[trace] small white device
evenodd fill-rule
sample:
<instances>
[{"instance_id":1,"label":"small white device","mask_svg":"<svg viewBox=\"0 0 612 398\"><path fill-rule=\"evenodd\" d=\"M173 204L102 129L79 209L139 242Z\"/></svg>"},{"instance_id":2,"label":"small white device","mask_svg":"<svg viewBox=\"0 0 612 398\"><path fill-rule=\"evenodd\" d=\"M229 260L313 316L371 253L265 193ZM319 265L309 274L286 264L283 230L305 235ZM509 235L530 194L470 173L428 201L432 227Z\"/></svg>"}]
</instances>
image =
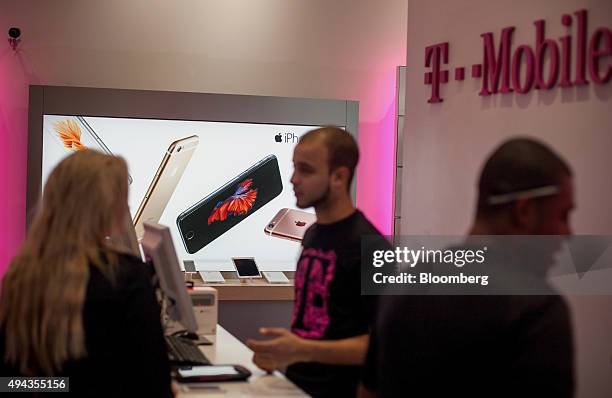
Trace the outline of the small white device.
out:
<instances>
[{"instance_id":1,"label":"small white device","mask_svg":"<svg viewBox=\"0 0 612 398\"><path fill-rule=\"evenodd\" d=\"M224 277L222 275L219 271L199 271L199 274L202 279L204 283L212 284L213 283L224 283L225 281Z\"/></svg>"},{"instance_id":2,"label":"small white device","mask_svg":"<svg viewBox=\"0 0 612 398\"><path fill-rule=\"evenodd\" d=\"M218 298L217 289L210 287L199 287L190 291L189 293L191 297L197 325L197 334L202 335L215 334L218 320Z\"/></svg>"},{"instance_id":3,"label":"small white device","mask_svg":"<svg viewBox=\"0 0 612 398\"><path fill-rule=\"evenodd\" d=\"M266 280L271 284L281 284L288 283L290 282L283 272L266 271L262 272L262 273Z\"/></svg>"},{"instance_id":4,"label":"small white device","mask_svg":"<svg viewBox=\"0 0 612 398\"><path fill-rule=\"evenodd\" d=\"M232 260L234 264L237 274L239 278L261 278L261 274L257 266L253 257L233 257Z\"/></svg>"}]
</instances>

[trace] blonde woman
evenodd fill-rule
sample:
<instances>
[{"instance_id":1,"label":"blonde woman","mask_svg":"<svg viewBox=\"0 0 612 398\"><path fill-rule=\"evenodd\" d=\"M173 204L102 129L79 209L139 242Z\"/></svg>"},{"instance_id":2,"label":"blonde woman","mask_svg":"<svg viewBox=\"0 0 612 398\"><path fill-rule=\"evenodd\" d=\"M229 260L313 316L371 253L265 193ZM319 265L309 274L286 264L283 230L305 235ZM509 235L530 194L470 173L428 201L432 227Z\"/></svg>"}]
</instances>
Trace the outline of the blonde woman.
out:
<instances>
[{"instance_id":1,"label":"blonde woman","mask_svg":"<svg viewBox=\"0 0 612 398\"><path fill-rule=\"evenodd\" d=\"M0 295L0 376L69 376L70 392L88 396L172 396L169 366L160 321L160 312L146 268L140 260L111 247L107 237L121 232L127 212L128 177L126 164L121 158L109 156L86 149L63 160L52 172L44 189L42 202L21 249L10 265L3 279Z\"/></svg>"}]
</instances>

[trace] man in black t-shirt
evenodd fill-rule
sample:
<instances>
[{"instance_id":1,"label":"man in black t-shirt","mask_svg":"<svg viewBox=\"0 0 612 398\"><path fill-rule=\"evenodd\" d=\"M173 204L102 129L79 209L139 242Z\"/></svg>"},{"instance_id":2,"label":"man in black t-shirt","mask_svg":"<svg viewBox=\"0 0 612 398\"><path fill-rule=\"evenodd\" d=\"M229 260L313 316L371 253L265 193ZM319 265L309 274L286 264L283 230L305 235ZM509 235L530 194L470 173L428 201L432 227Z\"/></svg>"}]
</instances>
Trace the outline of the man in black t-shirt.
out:
<instances>
[{"instance_id":1,"label":"man in black t-shirt","mask_svg":"<svg viewBox=\"0 0 612 398\"><path fill-rule=\"evenodd\" d=\"M381 299L376 326L373 330L362 380L359 397L440 397L444 396L497 397L570 397L574 394L573 349L569 310L562 297L553 294L539 296L503 295L479 296L473 295L451 296L388 296ZM512 139L501 145L487 160L480 177L476 218L469 235L570 235L569 213L574 209L572 173L568 165L546 145L531 139ZM545 248L546 256L542 256L542 269L549 267L556 247ZM504 246L505 254L496 253L501 260L494 265L507 264L512 256ZM534 253L514 253L515 258L527 258Z\"/></svg>"},{"instance_id":2,"label":"man in black t-shirt","mask_svg":"<svg viewBox=\"0 0 612 398\"><path fill-rule=\"evenodd\" d=\"M291 179L299 208L314 207L318 221L310 227L303 238L303 249L296 268L295 281L295 303L291 330L280 328L262 328L262 334L274 338L266 341L247 341L248 346L255 352L254 361L260 368L270 371L288 366L286 376L308 393L317 397L355 397L361 366L364 360L368 343L372 312L375 306L373 296L361 296L361 236L381 236L374 226L354 207L350 197L350 186L358 159L358 149L355 140L345 131L330 126L306 133L295 148L293 160L295 169Z\"/></svg>"}]
</instances>

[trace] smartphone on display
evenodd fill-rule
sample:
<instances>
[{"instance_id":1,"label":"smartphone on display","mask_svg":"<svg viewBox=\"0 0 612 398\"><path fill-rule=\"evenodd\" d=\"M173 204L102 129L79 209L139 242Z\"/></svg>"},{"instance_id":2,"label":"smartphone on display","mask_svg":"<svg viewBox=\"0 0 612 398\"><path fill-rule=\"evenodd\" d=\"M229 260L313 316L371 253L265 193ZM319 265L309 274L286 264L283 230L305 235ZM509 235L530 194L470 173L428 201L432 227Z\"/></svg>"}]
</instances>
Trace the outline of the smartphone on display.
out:
<instances>
[{"instance_id":1,"label":"smartphone on display","mask_svg":"<svg viewBox=\"0 0 612 398\"><path fill-rule=\"evenodd\" d=\"M239 278L260 278L262 277L254 258L250 257L235 257L231 259L234 264L237 274Z\"/></svg>"},{"instance_id":2,"label":"smartphone on display","mask_svg":"<svg viewBox=\"0 0 612 398\"><path fill-rule=\"evenodd\" d=\"M225 283L225 279L222 274L218 271L199 271L199 274L201 278L204 283Z\"/></svg>"},{"instance_id":3,"label":"smartphone on display","mask_svg":"<svg viewBox=\"0 0 612 398\"><path fill-rule=\"evenodd\" d=\"M45 123L45 133L58 145L64 148L67 153L85 149L87 148L97 150L108 155L114 156L113 152L111 151L83 116L51 116L52 120L49 124ZM133 181L132 177L128 173L128 182L130 185Z\"/></svg>"},{"instance_id":4,"label":"smartphone on display","mask_svg":"<svg viewBox=\"0 0 612 398\"><path fill-rule=\"evenodd\" d=\"M301 242L306 231L312 224L316 222L316 214L300 210L294 209L282 208L264 228L264 233L276 237L294 241Z\"/></svg>"},{"instance_id":5,"label":"smartphone on display","mask_svg":"<svg viewBox=\"0 0 612 398\"><path fill-rule=\"evenodd\" d=\"M177 224L180 235L187 253L194 254L244 220L279 195L283 189L282 181L276 156L269 155L246 170L186 210L177 217Z\"/></svg>"},{"instance_id":6,"label":"smartphone on display","mask_svg":"<svg viewBox=\"0 0 612 398\"><path fill-rule=\"evenodd\" d=\"M174 141L170 144L165 152L160 164L144 196L134 217L134 224L136 231L137 238L142 239L144 232L143 222L158 222L181 178L199 143L199 138L196 134L188 137Z\"/></svg>"},{"instance_id":7,"label":"smartphone on display","mask_svg":"<svg viewBox=\"0 0 612 398\"><path fill-rule=\"evenodd\" d=\"M288 283L290 282L283 272L279 271L264 271L262 273L265 279L271 284L281 284Z\"/></svg>"},{"instance_id":8,"label":"smartphone on display","mask_svg":"<svg viewBox=\"0 0 612 398\"><path fill-rule=\"evenodd\" d=\"M243 366L237 365L208 365L206 366L180 367L176 371L178 381L184 383L222 382L229 381L241 381L246 380L251 376L251 372Z\"/></svg>"}]
</instances>

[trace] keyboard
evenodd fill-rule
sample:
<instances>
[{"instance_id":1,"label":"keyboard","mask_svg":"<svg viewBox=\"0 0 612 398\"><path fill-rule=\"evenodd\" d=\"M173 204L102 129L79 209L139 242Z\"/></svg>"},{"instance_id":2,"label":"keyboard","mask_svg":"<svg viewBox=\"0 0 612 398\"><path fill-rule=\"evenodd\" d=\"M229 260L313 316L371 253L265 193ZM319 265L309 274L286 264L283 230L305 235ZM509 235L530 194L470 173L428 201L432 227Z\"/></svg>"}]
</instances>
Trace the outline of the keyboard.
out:
<instances>
[{"instance_id":1,"label":"keyboard","mask_svg":"<svg viewBox=\"0 0 612 398\"><path fill-rule=\"evenodd\" d=\"M210 365L210 362L193 341L181 337L171 336L165 336L169 359L172 365L184 366L195 365Z\"/></svg>"}]
</instances>

